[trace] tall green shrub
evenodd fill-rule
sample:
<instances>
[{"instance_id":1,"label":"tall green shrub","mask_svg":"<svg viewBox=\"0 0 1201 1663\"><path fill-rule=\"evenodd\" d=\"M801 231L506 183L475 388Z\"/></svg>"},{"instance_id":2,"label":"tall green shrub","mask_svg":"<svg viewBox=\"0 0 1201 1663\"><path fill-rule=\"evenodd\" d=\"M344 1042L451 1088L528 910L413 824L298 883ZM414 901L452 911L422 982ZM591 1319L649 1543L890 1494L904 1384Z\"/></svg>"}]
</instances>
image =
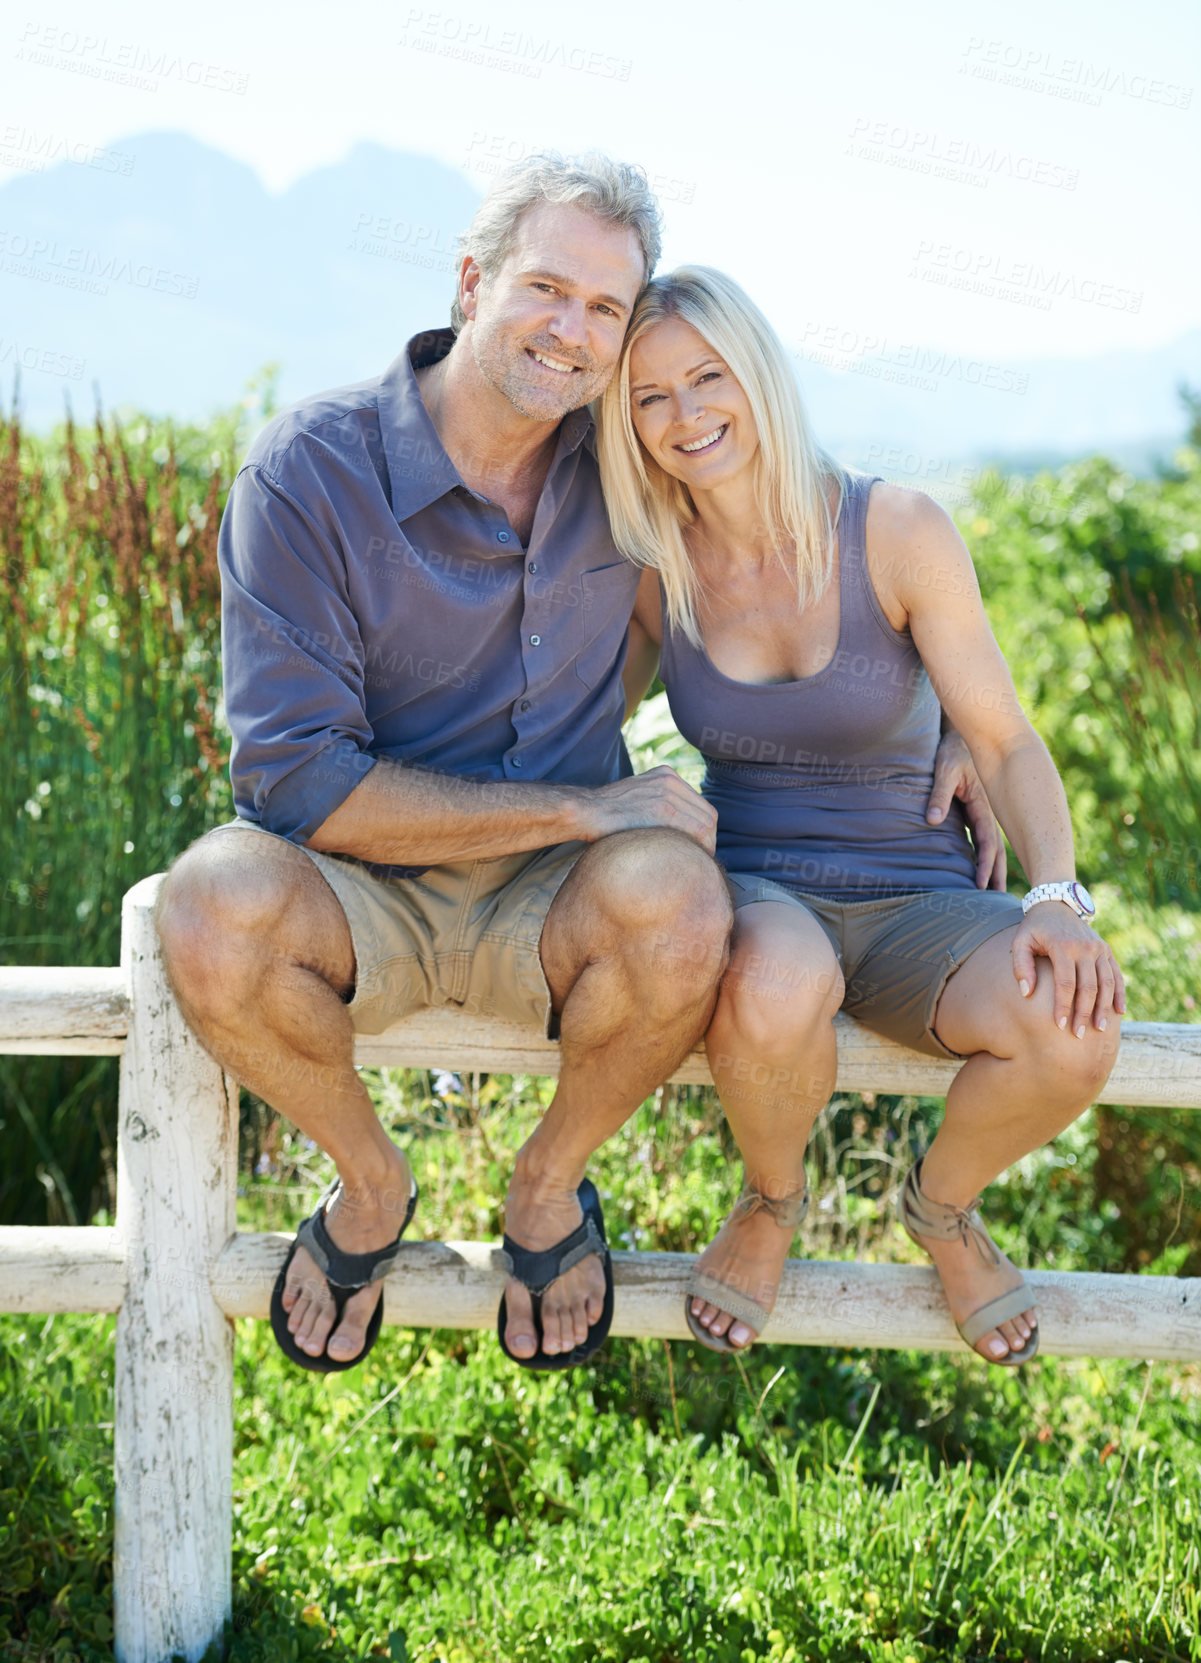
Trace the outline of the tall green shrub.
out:
<instances>
[{"instance_id":1,"label":"tall green shrub","mask_svg":"<svg viewBox=\"0 0 1201 1663\"><path fill-rule=\"evenodd\" d=\"M194 837L230 812L226 748L217 728L220 691L217 527L231 469L232 433L221 451L208 433L100 419L83 435L70 423L49 441L23 435L17 413L0 425L0 636L5 650L0 702L9 762L0 773L0 838L4 839L3 953L10 964L110 964L118 961L121 895L139 877L162 868ZM109 1196L115 1068L108 1060L0 1058L0 1128L7 1152L0 1181L0 1222L82 1221Z\"/></svg>"}]
</instances>

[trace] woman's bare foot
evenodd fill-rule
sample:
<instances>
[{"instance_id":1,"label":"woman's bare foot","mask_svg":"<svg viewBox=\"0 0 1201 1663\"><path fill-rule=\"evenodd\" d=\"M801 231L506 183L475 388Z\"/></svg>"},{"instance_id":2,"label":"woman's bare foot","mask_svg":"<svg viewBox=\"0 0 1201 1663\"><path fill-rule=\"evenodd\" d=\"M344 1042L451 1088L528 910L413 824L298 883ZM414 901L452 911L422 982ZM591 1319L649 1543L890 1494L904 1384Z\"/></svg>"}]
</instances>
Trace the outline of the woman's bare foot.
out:
<instances>
[{"instance_id":1,"label":"woman's bare foot","mask_svg":"<svg viewBox=\"0 0 1201 1663\"><path fill-rule=\"evenodd\" d=\"M991 1301L1020 1286L1023 1280L1021 1271L997 1248L998 1262L994 1267L987 1265L971 1241L932 1239L922 1236L921 1245L934 1261L953 1317L958 1326ZM1038 1325L1035 1310L1031 1307L1016 1317L987 1332L976 1341L973 1348L990 1361L1001 1360L1012 1351L1021 1352Z\"/></svg>"},{"instance_id":2,"label":"woman's bare foot","mask_svg":"<svg viewBox=\"0 0 1201 1663\"><path fill-rule=\"evenodd\" d=\"M956 1326L962 1330L983 1308L1022 1287L1023 1275L991 1240L976 1206L979 1196L954 1194L953 1183L935 1178L934 1183L947 1182L948 1193L933 1195L925 1186L924 1158L909 1171L902 1189L898 1212L906 1229L935 1263ZM1032 1305L968 1342L986 1360L997 1362L1025 1349L1038 1324Z\"/></svg>"},{"instance_id":3,"label":"woman's bare foot","mask_svg":"<svg viewBox=\"0 0 1201 1663\"><path fill-rule=\"evenodd\" d=\"M774 1308L782 1272L793 1237L793 1231L778 1224L767 1209L749 1212L736 1207L698 1261L697 1272L712 1278L768 1310ZM736 1318L716 1305L698 1296L691 1301L692 1314L715 1338L726 1338L735 1349L746 1348L758 1335L746 1321Z\"/></svg>"}]
</instances>

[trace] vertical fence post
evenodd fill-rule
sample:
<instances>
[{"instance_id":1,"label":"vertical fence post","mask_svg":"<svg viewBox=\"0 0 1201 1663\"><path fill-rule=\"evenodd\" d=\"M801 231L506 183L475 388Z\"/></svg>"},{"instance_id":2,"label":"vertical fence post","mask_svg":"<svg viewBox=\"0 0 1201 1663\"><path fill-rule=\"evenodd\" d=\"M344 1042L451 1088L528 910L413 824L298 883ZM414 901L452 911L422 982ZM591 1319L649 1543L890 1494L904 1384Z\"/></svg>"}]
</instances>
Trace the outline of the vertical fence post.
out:
<instances>
[{"instance_id":1,"label":"vertical fence post","mask_svg":"<svg viewBox=\"0 0 1201 1663\"><path fill-rule=\"evenodd\" d=\"M147 878L124 897L121 956L130 998L130 1028L121 1062L116 1223L128 1266L128 1288L117 1320L115 1402L116 1511L114 1568L115 1648L119 1663L163 1663L178 1653L193 1663L220 1632L231 1608L233 1330L212 1296L210 1280L217 1256L235 1229L237 1136L236 1093L187 1029L166 984L151 913L160 878Z\"/></svg>"}]
</instances>

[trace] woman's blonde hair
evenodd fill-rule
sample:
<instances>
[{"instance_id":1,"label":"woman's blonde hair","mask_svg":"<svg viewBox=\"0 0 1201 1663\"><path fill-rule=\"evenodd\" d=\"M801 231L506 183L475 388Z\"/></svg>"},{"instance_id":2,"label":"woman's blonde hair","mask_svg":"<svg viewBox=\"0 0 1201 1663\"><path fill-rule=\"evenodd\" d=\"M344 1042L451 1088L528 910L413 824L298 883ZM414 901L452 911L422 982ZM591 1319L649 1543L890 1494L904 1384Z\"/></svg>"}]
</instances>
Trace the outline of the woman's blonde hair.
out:
<instances>
[{"instance_id":1,"label":"woman's blonde hair","mask_svg":"<svg viewBox=\"0 0 1201 1663\"><path fill-rule=\"evenodd\" d=\"M837 510L832 518L826 493L830 482L838 483L840 508L846 479L842 468L815 443L784 347L763 314L733 280L713 268L689 265L651 282L636 302L617 371L603 397L598 414L600 471L613 534L619 550L634 563L659 571L671 623L700 645L696 612L698 585L682 532L696 517L688 488L660 468L639 441L632 420L629 365L632 348L641 336L662 320L676 317L691 325L723 359L748 398L760 442L754 464L754 493L771 535L778 540L782 556L793 549L799 607L818 599L830 581Z\"/></svg>"}]
</instances>

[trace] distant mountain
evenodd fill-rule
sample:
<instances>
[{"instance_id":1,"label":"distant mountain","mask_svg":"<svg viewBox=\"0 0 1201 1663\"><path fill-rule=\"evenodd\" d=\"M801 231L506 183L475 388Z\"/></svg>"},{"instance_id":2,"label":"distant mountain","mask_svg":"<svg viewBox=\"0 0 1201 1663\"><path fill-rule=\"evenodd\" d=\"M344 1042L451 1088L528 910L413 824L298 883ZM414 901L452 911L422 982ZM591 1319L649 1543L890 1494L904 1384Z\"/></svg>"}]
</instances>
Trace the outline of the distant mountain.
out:
<instances>
[{"instance_id":1,"label":"distant mountain","mask_svg":"<svg viewBox=\"0 0 1201 1663\"><path fill-rule=\"evenodd\" d=\"M425 157L360 143L340 162L308 174L279 196L268 193L250 168L184 134L148 132L93 157L14 175L0 186L0 387L8 401L14 365L22 365L22 407L29 425L46 428L62 416L66 391L78 416L91 416L95 383L107 408L126 405L196 419L235 402L253 372L272 359L281 362L280 396L285 402L380 371L415 330L448 321L457 235L471 219L480 195L462 174ZM821 441L844 461L951 495L967 464L1000 456L1025 465L1101 449L1135 462L1171 448L1186 425L1175 389L1181 378L1201 386L1201 330L1153 351L1116 353L1088 359L996 363L884 339L848 358L795 319L796 366Z\"/></svg>"},{"instance_id":2,"label":"distant mountain","mask_svg":"<svg viewBox=\"0 0 1201 1663\"><path fill-rule=\"evenodd\" d=\"M95 382L107 408L127 402L157 413L199 418L236 401L248 377L271 359L282 363L281 396L287 401L385 368L415 330L448 322L456 236L471 220L480 195L462 175L429 159L360 143L342 162L307 175L280 196L268 194L251 169L185 135L159 132L128 139L105 154L133 158L129 171L68 163L18 177L0 187L0 386L10 391L13 364L22 364L22 405L30 425L40 428L62 417L64 387L77 413L91 415Z\"/></svg>"},{"instance_id":3,"label":"distant mountain","mask_svg":"<svg viewBox=\"0 0 1201 1663\"><path fill-rule=\"evenodd\" d=\"M812 339L795 349L794 362L813 424L826 447L847 462L913 485L955 479L974 464L993 460L1017 471L1028 471L1099 450L1140 472L1181 444L1189 420L1176 390L1182 381L1201 388L1201 329L1156 349L1116 352L1091 358L997 361L886 341L855 358L839 357Z\"/></svg>"}]
</instances>

